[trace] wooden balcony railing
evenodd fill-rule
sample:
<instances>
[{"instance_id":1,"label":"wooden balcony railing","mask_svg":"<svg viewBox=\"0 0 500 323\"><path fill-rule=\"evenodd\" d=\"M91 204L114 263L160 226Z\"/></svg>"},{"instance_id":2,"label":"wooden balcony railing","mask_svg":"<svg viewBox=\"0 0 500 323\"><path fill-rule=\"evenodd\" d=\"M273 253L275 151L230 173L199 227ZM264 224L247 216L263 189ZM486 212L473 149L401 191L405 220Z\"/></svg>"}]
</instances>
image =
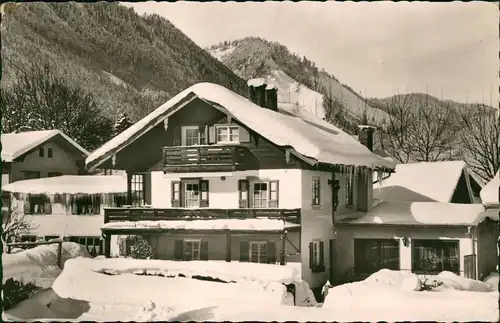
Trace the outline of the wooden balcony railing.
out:
<instances>
[{"instance_id":1,"label":"wooden balcony railing","mask_svg":"<svg viewBox=\"0 0 500 323\"><path fill-rule=\"evenodd\" d=\"M213 145L211 146L190 146L168 147L163 147L163 163L165 171L173 172L196 171L230 171L241 170L245 162L245 157L247 152L247 148L239 145Z\"/></svg>"},{"instance_id":2,"label":"wooden balcony railing","mask_svg":"<svg viewBox=\"0 0 500 323\"><path fill-rule=\"evenodd\" d=\"M203 208L197 209L175 208L162 209L150 208L105 208L104 223L121 221L168 220L188 220L211 219L246 219L262 217L273 219L281 219L293 223L300 224L301 209L272 209L268 208L264 209L221 209Z\"/></svg>"}]
</instances>

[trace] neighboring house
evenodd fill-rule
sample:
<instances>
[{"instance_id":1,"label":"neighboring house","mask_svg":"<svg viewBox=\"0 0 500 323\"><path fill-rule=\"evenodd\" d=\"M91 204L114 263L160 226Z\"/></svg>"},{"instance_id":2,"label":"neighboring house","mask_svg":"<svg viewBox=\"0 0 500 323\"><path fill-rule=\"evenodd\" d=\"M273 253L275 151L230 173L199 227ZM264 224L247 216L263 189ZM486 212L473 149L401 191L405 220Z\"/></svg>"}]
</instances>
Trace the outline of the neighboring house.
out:
<instances>
[{"instance_id":1,"label":"neighboring house","mask_svg":"<svg viewBox=\"0 0 500 323\"><path fill-rule=\"evenodd\" d=\"M36 131L2 134L1 136L2 152L1 150L2 168L2 185L15 182L21 180L50 177L62 175L76 175L81 172L85 164L85 159L90 153L62 132L58 130L45 130L43 131Z\"/></svg>"},{"instance_id":2,"label":"neighboring house","mask_svg":"<svg viewBox=\"0 0 500 323\"><path fill-rule=\"evenodd\" d=\"M442 271L449 271L467 277L476 279L484 276L495 270L497 260L495 247L498 234L498 217L486 213L482 204L467 204L432 202L382 201L366 213L355 212L337 217L336 225L337 229L338 259L337 268L338 280L357 280L362 279L383 268L408 271L422 275L438 274Z\"/></svg>"},{"instance_id":3,"label":"neighboring house","mask_svg":"<svg viewBox=\"0 0 500 323\"><path fill-rule=\"evenodd\" d=\"M465 162L461 161L440 161L438 162L422 162L396 165L395 173L391 174L388 178L376 183L374 187L374 198L386 201L436 202L449 203L462 203L466 204L481 203L479 194L483 185L480 180L468 170ZM379 181L376 173L373 181Z\"/></svg>"},{"instance_id":4,"label":"neighboring house","mask_svg":"<svg viewBox=\"0 0 500 323\"><path fill-rule=\"evenodd\" d=\"M309 113L298 111L294 114L279 112L275 90L258 79L249 82L250 101L219 85L204 83L197 84L185 90L92 153L86 160L89 169L121 169L127 171L129 208L105 208L104 232L106 256L118 255L120 236L140 235L149 241L157 259L246 261L283 264L288 261L302 261L302 277L314 288L322 286L332 275L335 250L334 215L350 210L368 211L372 203L372 170L391 172L395 164L379 157L346 133Z\"/></svg>"},{"instance_id":5,"label":"neighboring house","mask_svg":"<svg viewBox=\"0 0 500 323\"><path fill-rule=\"evenodd\" d=\"M480 193L481 199L484 206L488 209L492 209L499 210L500 208L500 169L495 175L493 179L484 186Z\"/></svg>"},{"instance_id":6,"label":"neighboring house","mask_svg":"<svg viewBox=\"0 0 500 323\"><path fill-rule=\"evenodd\" d=\"M18 181L5 185L2 189L20 209L25 215L26 219L34 225L34 231L26 232L21 236L21 241L34 241L42 239L48 240L58 237L85 245L92 254L100 254L102 250L101 227L104 222L104 207L111 207L122 206L126 200L127 185L126 176L115 175L109 176L87 176L64 175L62 176Z\"/></svg>"}]
</instances>

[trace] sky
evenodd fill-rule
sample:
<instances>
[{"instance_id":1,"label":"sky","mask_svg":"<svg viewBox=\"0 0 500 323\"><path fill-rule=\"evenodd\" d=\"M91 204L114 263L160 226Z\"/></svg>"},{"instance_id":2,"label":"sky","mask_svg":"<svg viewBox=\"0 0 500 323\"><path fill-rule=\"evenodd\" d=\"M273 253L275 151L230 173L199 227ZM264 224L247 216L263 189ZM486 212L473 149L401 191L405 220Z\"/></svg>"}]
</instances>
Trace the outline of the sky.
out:
<instances>
[{"instance_id":1,"label":"sky","mask_svg":"<svg viewBox=\"0 0 500 323\"><path fill-rule=\"evenodd\" d=\"M408 92L426 92L440 98L466 102L479 102L498 106L499 94L499 9L497 4L485 2L414 3L402 2L297 2L266 2L262 3L214 2L162 2L123 3L134 8L139 14L156 13L166 18L202 48L222 41L254 36L278 42L288 47L290 51L306 57L366 97L385 97Z\"/></svg>"}]
</instances>

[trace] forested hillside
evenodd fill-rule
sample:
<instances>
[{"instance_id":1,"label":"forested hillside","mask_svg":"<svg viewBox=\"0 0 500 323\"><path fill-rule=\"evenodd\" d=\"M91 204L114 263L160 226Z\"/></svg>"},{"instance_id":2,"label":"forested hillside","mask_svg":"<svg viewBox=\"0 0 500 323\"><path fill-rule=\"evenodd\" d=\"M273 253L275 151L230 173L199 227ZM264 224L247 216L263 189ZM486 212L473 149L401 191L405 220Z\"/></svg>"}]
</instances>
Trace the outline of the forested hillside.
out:
<instances>
[{"instance_id":1,"label":"forested hillside","mask_svg":"<svg viewBox=\"0 0 500 323\"><path fill-rule=\"evenodd\" d=\"M15 81L20 70L29 71L32 64L41 65L49 62L52 72L73 86L91 94L107 116L114 119L121 113L127 113L134 121L143 116L172 96L184 89L198 82L207 81L220 84L232 89L241 94L246 94L245 82L234 74L231 70L213 58L167 20L157 15L139 16L133 9L122 6L117 3L46 3L27 3L7 4L2 20L2 51L3 65L2 88L6 89Z\"/></svg>"}]
</instances>

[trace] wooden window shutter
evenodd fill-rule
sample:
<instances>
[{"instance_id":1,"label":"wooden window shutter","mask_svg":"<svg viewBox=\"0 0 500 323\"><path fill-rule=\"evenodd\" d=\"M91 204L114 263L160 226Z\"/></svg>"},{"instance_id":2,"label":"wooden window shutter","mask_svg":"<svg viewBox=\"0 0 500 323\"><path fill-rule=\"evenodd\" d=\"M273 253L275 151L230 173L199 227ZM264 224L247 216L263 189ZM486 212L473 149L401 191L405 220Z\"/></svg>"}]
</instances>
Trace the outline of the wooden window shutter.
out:
<instances>
[{"instance_id":1,"label":"wooden window shutter","mask_svg":"<svg viewBox=\"0 0 500 323\"><path fill-rule=\"evenodd\" d=\"M240 241L240 261L245 262L249 262L249 242L247 241Z\"/></svg>"},{"instance_id":2,"label":"wooden window shutter","mask_svg":"<svg viewBox=\"0 0 500 323\"><path fill-rule=\"evenodd\" d=\"M314 267L314 242L310 242L309 245L309 269L313 269Z\"/></svg>"},{"instance_id":3,"label":"wooden window shutter","mask_svg":"<svg viewBox=\"0 0 500 323\"><path fill-rule=\"evenodd\" d=\"M324 241L320 241L319 244L319 266L324 272L324 265L325 267L324 258Z\"/></svg>"},{"instance_id":4,"label":"wooden window shutter","mask_svg":"<svg viewBox=\"0 0 500 323\"><path fill-rule=\"evenodd\" d=\"M200 259L201 260L208 260L209 258L209 250L208 241L201 241Z\"/></svg>"},{"instance_id":5,"label":"wooden window shutter","mask_svg":"<svg viewBox=\"0 0 500 323\"><path fill-rule=\"evenodd\" d=\"M239 208L249 208L249 181L247 180L240 180L238 181L239 199Z\"/></svg>"},{"instance_id":6,"label":"wooden window shutter","mask_svg":"<svg viewBox=\"0 0 500 323\"><path fill-rule=\"evenodd\" d=\"M45 195L44 196L44 208L45 214L52 214L52 204L49 197Z\"/></svg>"},{"instance_id":7,"label":"wooden window shutter","mask_svg":"<svg viewBox=\"0 0 500 323\"><path fill-rule=\"evenodd\" d=\"M250 133L249 132L245 127L241 126L239 126L239 141L242 143L246 143L251 141L250 137Z\"/></svg>"},{"instance_id":8,"label":"wooden window shutter","mask_svg":"<svg viewBox=\"0 0 500 323\"><path fill-rule=\"evenodd\" d=\"M279 181L271 181L269 186L269 208L278 208L279 206Z\"/></svg>"},{"instance_id":9,"label":"wooden window shutter","mask_svg":"<svg viewBox=\"0 0 500 323\"><path fill-rule=\"evenodd\" d=\"M179 181L172 181L171 184L171 206L174 207L181 207L181 182Z\"/></svg>"},{"instance_id":10,"label":"wooden window shutter","mask_svg":"<svg viewBox=\"0 0 500 323\"><path fill-rule=\"evenodd\" d=\"M183 240L175 240L174 243L174 260L183 260L184 256L184 244Z\"/></svg>"},{"instance_id":11,"label":"wooden window shutter","mask_svg":"<svg viewBox=\"0 0 500 323\"><path fill-rule=\"evenodd\" d=\"M268 241L267 244L266 248L267 250L267 263L271 264L275 264L277 261L277 248L276 243L272 241Z\"/></svg>"},{"instance_id":12,"label":"wooden window shutter","mask_svg":"<svg viewBox=\"0 0 500 323\"><path fill-rule=\"evenodd\" d=\"M208 143L211 144L216 143L216 129L214 125L210 126L209 125L208 134Z\"/></svg>"},{"instance_id":13,"label":"wooden window shutter","mask_svg":"<svg viewBox=\"0 0 500 323\"><path fill-rule=\"evenodd\" d=\"M172 145L175 146L181 146L182 144L182 129L179 125L179 127L174 127L173 130L173 140Z\"/></svg>"},{"instance_id":14,"label":"wooden window shutter","mask_svg":"<svg viewBox=\"0 0 500 323\"><path fill-rule=\"evenodd\" d=\"M207 180L200 180L200 207L209 207L209 181Z\"/></svg>"},{"instance_id":15,"label":"wooden window shutter","mask_svg":"<svg viewBox=\"0 0 500 323\"><path fill-rule=\"evenodd\" d=\"M119 251L119 256L124 256L124 257L128 256L127 247L127 237L123 236L120 236L118 239ZM75 237L71 237L69 241L76 242L78 241Z\"/></svg>"}]
</instances>

